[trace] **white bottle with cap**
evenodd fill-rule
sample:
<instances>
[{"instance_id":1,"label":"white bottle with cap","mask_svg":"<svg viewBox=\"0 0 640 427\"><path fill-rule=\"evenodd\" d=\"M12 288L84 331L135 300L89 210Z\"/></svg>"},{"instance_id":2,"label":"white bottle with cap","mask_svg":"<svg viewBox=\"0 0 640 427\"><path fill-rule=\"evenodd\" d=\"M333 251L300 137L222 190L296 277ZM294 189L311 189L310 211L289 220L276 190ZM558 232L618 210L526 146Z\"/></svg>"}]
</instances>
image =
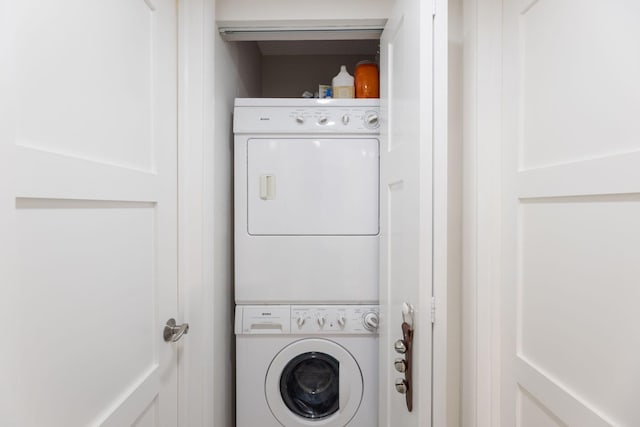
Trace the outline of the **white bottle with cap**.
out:
<instances>
[{"instance_id":1,"label":"white bottle with cap","mask_svg":"<svg viewBox=\"0 0 640 427\"><path fill-rule=\"evenodd\" d=\"M346 69L346 65L342 65L339 73L334 77L332 81L333 91L333 98L354 98L354 77L349 74Z\"/></svg>"}]
</instances>

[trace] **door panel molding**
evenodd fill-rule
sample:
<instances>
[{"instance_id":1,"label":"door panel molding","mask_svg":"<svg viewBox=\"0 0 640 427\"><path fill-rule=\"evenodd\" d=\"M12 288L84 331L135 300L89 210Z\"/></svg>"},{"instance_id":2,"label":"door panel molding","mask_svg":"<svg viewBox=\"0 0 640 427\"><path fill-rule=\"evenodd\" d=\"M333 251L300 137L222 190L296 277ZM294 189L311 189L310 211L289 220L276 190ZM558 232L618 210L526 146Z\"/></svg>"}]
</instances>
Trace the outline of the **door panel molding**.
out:
<instances>
[{"instance_id":1,"label":"door panel molding","mask_svg":"<svg viewBox=\"0 0 640 427\"><path fill-rule=\"evenodd\" d=\"M640 182L640 151L624 153L604 157L520 171L517 177L518 194L521 199L580 196L599 196L619 194L633 194L638 192L638 182ZM615 170L616 174L610 174L611 170Z\"/></svg>"},{"instance_id":2,"label":"door panel molding","mask_svg":"<svg viewBox=\"0 0 640 427\"><path fill-rule=\"evenodd\" d=\"M158 368L156 363L138 382L130 387L131 388L117 398L111 409L108 409L105 414L99 417L96 424L102 427L112 427L133 426L140 416L146 412L151 404L159 398L157 391L160 383Z\"/></svg>"},{"instance_id":3,"label":"door panel molding","mask_svg":"<svg viewBox=\"0 0 640 427\"><path fill-rule=\"evenodd\" d=\"M575 397L573 391L563 386L548 374L539 369L522 357L517 357L516 366L516 373L518 377L518 386L527 393L534 397L541 405L569 426L600 427L608 427L616 424L606 418L592 405Z\"/></svg>"}]
</instances>

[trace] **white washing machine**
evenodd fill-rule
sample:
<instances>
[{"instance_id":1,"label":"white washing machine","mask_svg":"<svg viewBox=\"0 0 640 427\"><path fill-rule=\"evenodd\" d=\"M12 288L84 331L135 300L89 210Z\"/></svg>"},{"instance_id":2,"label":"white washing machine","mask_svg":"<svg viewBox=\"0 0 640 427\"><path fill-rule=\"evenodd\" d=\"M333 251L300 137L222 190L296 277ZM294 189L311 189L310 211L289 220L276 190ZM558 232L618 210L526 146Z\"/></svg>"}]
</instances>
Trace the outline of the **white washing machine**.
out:
<instances>
[{"instance_id":1,"label":"white washing machine","mask_svg":"<svg viewBox=\"0 0 640 427\"><path fill-rule=\"evenodd\" d=\"M320 303L376 303L378 299L379 173L379 148L378 131L379 101L363 99L236 99L234 120L235 262L235 299L237 304Z\"/></svg>"},{"instance_id":2,"label":"white washing machine","mask_svg":"<svg viewBox=\"0 0 640 427\"><path fill-rule=\"evenodd\" d=\"M305 426L340 427L368 427L377 426L378 307L374 306L337 305L333 306L306 306L273 305L269 306L237 306L235 327L236 335L236 427L301 427Z\"/></svg>"}]
</instances>

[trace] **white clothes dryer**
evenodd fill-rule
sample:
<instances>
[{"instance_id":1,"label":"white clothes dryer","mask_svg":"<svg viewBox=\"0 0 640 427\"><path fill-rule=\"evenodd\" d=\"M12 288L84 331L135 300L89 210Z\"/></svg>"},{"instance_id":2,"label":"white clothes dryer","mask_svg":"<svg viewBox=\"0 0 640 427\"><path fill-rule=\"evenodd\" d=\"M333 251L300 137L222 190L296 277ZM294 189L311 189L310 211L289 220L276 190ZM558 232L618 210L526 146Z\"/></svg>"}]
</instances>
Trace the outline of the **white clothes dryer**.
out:
<instances>
[{"instance_id":1,"label":"white clothes dryer","mask_svg":"<svg viewBox=\"0 0 640 427\"><path fill-rule=\"evenodd\" d=\"M235 296L236 304L337 303L376 303L378 299L379 171L379 148L378 131L379 101L368 99L236 99L234 119Z\"/></svg>"},{"instance_id":2,"label":"white clothes dryer","mask_svg":"<svg viewBox=\"0 0 640 427\"><path fill-rule=\"evenodd\" d=\"M236 306L236 427L309 427L371 427L377 425L377 365L378 341L377 336L378 306L288 306L277 305L273 306Z\"/></svg>"}]
</instances>

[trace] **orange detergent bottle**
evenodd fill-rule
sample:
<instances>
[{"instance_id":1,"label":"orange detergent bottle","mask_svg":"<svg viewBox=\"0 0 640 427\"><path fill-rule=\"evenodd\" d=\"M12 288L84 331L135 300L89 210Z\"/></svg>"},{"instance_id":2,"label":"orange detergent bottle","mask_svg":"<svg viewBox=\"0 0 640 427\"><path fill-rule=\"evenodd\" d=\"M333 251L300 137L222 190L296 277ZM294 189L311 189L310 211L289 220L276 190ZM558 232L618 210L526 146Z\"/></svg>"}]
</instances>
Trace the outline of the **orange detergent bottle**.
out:
<instances>
[{"instance_id":1,"label":"orange detergent bottle","mask_svg":"<svg viewBox=\"0 0 640 427\"><path fill-rule=\"evenodd\" d=\"M355 68L355 98L379 98L379 78L378 67L374 62L366 61L362 61L357 64Z\"/></svg>"}]
</instances>

